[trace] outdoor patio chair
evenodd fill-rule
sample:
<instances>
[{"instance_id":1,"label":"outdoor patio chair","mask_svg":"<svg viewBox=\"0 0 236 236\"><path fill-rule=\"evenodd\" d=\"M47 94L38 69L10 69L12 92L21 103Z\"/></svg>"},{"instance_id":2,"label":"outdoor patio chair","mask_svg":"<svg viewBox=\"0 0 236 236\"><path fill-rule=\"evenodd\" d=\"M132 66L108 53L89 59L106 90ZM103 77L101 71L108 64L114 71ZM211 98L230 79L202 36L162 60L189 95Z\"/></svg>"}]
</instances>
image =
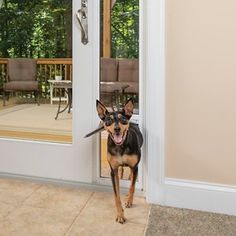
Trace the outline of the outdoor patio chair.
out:
<instances>
[{"instance_id":1,"label":"outdoor patio chair","mask_svg":"<svg viewBox=\"0 0 236 236\"><path fill-rule=\"evenodd\" d=\"M101 58L101 81L104 82L117 82L118 78L118 61L114 58ZM108 91L111 92L113 91Z\"/></svg>"},{"instance_id":2,"label":"outdoor patio chair","mask_svg":"<svg viewBox=\"0 0 236 236\"><path fill-rule=\"evenodd\" d=\"M139 92L139 60L137 59L119 59L118 74L118 81L122 83L125 83L130 86L124 91L124 92L128 94L138 94Z\"/></svg>"},{"instance_id":3,"label":"outdoor patio chair","mask_svg":"<svg viewBox=\"0 0 236 236\"><path fill-rule=\"evenodd\" d=\"M138 59L134 59L128 58L130 59L119 59L118 72L118 79L119 83L122 83L127 85L127 87L123 90L121 98L122 101L126 101L129 99L128 98L132 97L134 101L134 103L138 103L139 89L139 61Z\"/></svg>"},{"instance_id":4,"label":"outdoor patio chair","mask_svg":"<svg viewBox=\"0 0 236 236\"><path fill-rule=\"evenodd\" d=\"M25 92L34 92L35 97L35 101L37 101L38 106L39 104L39 84L37 80L37 63L36 59L22 58L18 58L14 59L8 59L7 70L7 81L4 83L3 88L3 106L5 106L6 98L6 94L10 92L24 91Z\"/></svg>"},{"instance_id":5,"label":"outdoor patio chair","mask_svg":"<svg viewBox=\"0 0 236 236\"><path fill-rule=\"evenodd\" d=\"M101 96L104 103L104 100L107 100L108 104L111 105L112 105L114 101L115 103L117 90L116 85L118 78L118 63L116 59L112 58L101 58L101 65L100 63L101 69L101 80L100 82Z\"/></svg>"}]
</instances>

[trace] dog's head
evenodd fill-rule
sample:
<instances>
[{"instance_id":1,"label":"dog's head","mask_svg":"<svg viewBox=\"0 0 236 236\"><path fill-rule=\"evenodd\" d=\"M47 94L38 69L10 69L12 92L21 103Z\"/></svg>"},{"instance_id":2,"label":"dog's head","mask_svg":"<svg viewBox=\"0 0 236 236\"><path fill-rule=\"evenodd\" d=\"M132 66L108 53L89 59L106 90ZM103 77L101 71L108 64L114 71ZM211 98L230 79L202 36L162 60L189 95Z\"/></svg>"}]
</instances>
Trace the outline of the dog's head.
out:
<instances>
[{"instance_id":1,"label":"dog's head","mask_svg":"<svg viewBox=\"0 0 236 236\"><path fill-rule=\"evenodd\" d=\"M133 100L129 99L122 110L123 111L117 111L109 112L105 106L104 104L97 100L96 106L97 108L98 115L102 121L103 121L105 130L106 130L116 145L122 145L126 137L129 125L129 121L133 113L134 106L133 104Z\"/></svg>"}]
</instances>

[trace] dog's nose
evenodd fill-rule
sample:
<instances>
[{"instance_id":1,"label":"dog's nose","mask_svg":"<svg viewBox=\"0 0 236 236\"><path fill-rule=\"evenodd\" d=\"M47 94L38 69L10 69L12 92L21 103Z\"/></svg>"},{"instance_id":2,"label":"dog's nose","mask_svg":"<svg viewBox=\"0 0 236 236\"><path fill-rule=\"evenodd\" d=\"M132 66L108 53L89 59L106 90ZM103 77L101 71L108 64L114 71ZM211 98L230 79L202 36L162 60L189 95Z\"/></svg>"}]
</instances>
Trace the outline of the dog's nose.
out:
<instances>
[{"instance_id":1,"label":"dog's nose","mask_svg":"<svg viewBox=\"0 0 236 236\"><path fill-rule=\"evenodd\" d=\"M121 128L118 126L114 128L115 132L118 133L120 132Z\"/></svg>"}]
</instances>

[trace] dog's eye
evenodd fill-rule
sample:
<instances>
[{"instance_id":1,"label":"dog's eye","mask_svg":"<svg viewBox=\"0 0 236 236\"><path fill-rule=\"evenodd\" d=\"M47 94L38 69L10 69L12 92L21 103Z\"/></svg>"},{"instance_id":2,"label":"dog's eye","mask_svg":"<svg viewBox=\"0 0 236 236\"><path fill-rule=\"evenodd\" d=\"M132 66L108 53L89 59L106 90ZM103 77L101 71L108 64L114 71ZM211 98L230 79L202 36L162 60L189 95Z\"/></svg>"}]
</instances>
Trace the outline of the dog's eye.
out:
<instances>
[{"instance_id":1,"label":"dog's eye","mask_svg":"<svg viewBox=\"0 0 236 236\"><path fill-rule=\"evenodd\" d=\"M110 118L112 117L106 117L105 120L105 124L106 126L110 126L113 122L114 121Z\"/></svg>"},{"instance_id":2,"label":"dog's eye","mask_svg":"<svg viewBox=\"0 0 236 236\"><path fill-rule=\"evenodd\" d=\"M123 115L122 118L121 116L119 120L120 122L120 123L124 125L128 124L128 122L127 117L126 119Z\"/></svg>"}]
</instances>

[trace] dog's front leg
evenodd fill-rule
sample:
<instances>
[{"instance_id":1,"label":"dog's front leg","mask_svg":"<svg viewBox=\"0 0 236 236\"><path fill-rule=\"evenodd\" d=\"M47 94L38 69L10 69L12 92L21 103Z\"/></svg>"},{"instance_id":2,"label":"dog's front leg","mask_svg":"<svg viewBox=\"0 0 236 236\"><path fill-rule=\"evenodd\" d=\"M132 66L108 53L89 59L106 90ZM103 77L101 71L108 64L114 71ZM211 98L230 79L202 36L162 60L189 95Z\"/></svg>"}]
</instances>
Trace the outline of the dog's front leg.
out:
<instances>
[{"instance_id":1,"label":"dog's front leg","mask_svg":"<svg viewBox=\"0 0 236 236\"><path fill-rule=\"evenodd\" d=\"M118 168L114 169L111 169L111 176L113 187L114 192L115 196L115 201L117 212L117 216L116 221L117 221L122 224L125 222L124 213L124 211L121 204L120 196L119 179L118 172Z\"/></svg>"},{"instance_id":2,"label":"dog's front leg","mask_svg":"<svg viewBox=\"0 0 236 236\"><path fill-rule=\"evenodd\" d=\"M135 190L135 185L138 173L138 166L137 166L133 169L131 169L131 184L128 195L126 205L125 203L126 208L130 208L132 206L133 202L133 198Z\"/></svg>"}]
</instances>

